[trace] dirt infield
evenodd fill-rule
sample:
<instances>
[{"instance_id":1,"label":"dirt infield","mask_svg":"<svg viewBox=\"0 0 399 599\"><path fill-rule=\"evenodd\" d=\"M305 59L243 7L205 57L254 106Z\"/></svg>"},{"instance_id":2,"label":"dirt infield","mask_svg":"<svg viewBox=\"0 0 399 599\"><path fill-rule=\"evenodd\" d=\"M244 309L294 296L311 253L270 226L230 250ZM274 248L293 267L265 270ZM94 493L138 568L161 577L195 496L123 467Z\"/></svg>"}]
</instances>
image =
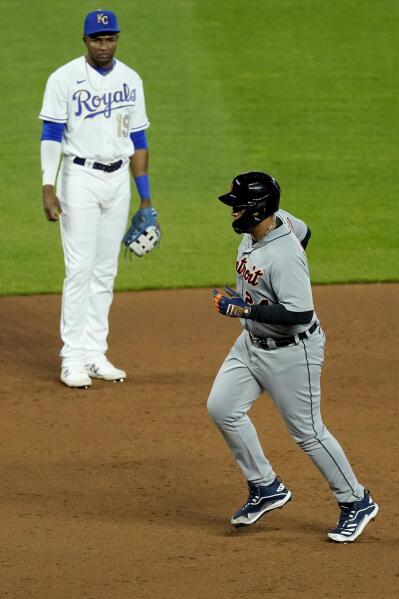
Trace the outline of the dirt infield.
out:
<instances>
[{"instance_id":1,"label":"dirt infield","mask_svg":"<svg viewBox=\"0 0 399 599\"><path fill-rule=\"evenodd\" d=\"M322 405L325 422L341 442L361 482L369 486L380 506L380 515L355 545L337 545L326 542L326 531L337 521L337 506L319 473L290 437L269 398L260 399L251 412L266 451L279 475L293 492L293 501L249 530L231 530L229 516L246 498L246 486L222 439L206 413L206 399L215 374L239 328L238 323L214 313L209 289L116 294L111 316L110 358L129 373L123 385L96 380L88 391L68 389L59 383L58 296L0 298L1 380L1 506L0 597L12 599L141 599L286 598L395 597L399 595L398 418L398 303L399 284L314 287L315 304L327 336Z\"/></svg>"}]
</instances>

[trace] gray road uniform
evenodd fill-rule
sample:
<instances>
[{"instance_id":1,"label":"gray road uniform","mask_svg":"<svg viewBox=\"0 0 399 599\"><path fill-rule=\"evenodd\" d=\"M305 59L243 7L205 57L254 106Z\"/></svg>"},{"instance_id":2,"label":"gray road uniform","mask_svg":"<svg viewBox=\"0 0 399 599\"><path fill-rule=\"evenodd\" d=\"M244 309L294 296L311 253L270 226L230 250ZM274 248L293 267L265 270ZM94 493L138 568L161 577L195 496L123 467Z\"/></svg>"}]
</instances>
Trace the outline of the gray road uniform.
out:
<instances>
[{"instance_id":1,"label":"gray road uniform","mask_svg":"<svg viewBox=\"0 0 399 599\"><path fill-rule=\"evenodd\" d=\"M340 445L324 425L320 411L320 377L324 356L325 336L314 311L309 324L283 325L266 324L247 319L241 319L243 330L222 365L215 379L208 401L208 411L224 437L247 481L259 485L270 485L277 476L264 454L255 429L247 413L256 399L265 391L272 397L296 443L308 454L327 481L338 502L351 502L363 497L364 488L358 481ZM290 312L305 312L314 309L307 259L300 242L307 231L306 223L279 209L277 213L281 223L255 244L250 234L245 234L239 247L236 265L236 290L248 304L281 304Z\"/></svg>"}]
</instances>

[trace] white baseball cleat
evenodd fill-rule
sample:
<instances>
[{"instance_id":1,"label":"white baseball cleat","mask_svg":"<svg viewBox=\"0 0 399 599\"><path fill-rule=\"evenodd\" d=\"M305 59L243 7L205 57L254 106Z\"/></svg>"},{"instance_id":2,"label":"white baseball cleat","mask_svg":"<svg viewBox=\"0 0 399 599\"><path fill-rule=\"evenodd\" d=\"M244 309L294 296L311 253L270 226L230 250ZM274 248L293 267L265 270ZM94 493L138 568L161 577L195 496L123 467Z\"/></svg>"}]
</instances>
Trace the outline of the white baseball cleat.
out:
<instances>
[{"instance_id":1,"label":"white baseball cleat","mask_svg":"<svg viewBox=\"0 0 399 599\"><path fill-rule=\"evenodd\" d=\"M94 378L112 381L117 381L122 382L127 377L126 372L122 370L115 367L110 361L105 358L101 358L85 365L86 372L89 377Z\"/></svg>"},{"instance_id":2,"label":"white baseball cleat","mask_svg":"<svg viewBox=\"0 0 399 599\"><path fill-rule=\"evenodd\" d=\"M69 387L82 388L87 388L91 386L92 382L90 378L86 372L83 367L62 367L61 372L60 378L61 382Z\"/></svg>"}]
</instances>

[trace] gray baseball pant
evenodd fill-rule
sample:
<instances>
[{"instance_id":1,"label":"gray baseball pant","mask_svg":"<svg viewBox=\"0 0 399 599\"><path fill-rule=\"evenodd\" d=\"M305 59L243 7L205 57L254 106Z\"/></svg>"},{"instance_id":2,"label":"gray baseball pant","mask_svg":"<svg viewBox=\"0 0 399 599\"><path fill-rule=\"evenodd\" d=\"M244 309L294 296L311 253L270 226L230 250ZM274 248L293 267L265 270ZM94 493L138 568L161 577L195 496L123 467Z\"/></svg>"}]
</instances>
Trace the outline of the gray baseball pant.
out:
<instances>
[{"instance_id":1,"label":"gray baseball pant","mask_svg":"<svg viewBox=\"0 0 399 599\"><path fill-rule=\"evenodd\" d=\"M364 488L357 480L341 446L324 425L320 411L320 378L324 355L325 335L319 327L310 337L289 346L268 350L258 348L252 343L248 331L243 331L228 354L215 379L208 401L208 412L220 430L235 459L247 480L256 484L271 484L276 476L270 463L263 453L256 430L247 413L256 399L265 391L271 396L295 441L309 456L328 482L333 493L339 502L350 502L363 498Z\"/></svg>"}]
</instances>

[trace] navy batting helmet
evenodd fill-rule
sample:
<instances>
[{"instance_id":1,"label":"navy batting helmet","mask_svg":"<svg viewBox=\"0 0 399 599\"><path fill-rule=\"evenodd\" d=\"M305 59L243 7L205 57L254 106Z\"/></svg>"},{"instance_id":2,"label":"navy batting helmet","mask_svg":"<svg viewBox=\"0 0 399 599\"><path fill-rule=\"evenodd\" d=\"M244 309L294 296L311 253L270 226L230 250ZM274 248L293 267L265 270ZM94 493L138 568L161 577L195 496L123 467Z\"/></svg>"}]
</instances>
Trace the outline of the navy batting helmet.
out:
<instances>
[{"instance_id":1,"label":"navy batting helmet","mask_svg":"<svg viewBox=\"0 0 399 599\"><path fill-rule=\"evenodd\" d=\"M275 213L279 208L280 188L277 182L273 177L266 173L260 172L249 172L241 174L234 178L231 190L229 193L219 196L219 200L231 207L237 212L245 210L244 214L232 223L233 229L238 233L250 232L256 225L269 216Z\"/></svg>"}]
</instances>

